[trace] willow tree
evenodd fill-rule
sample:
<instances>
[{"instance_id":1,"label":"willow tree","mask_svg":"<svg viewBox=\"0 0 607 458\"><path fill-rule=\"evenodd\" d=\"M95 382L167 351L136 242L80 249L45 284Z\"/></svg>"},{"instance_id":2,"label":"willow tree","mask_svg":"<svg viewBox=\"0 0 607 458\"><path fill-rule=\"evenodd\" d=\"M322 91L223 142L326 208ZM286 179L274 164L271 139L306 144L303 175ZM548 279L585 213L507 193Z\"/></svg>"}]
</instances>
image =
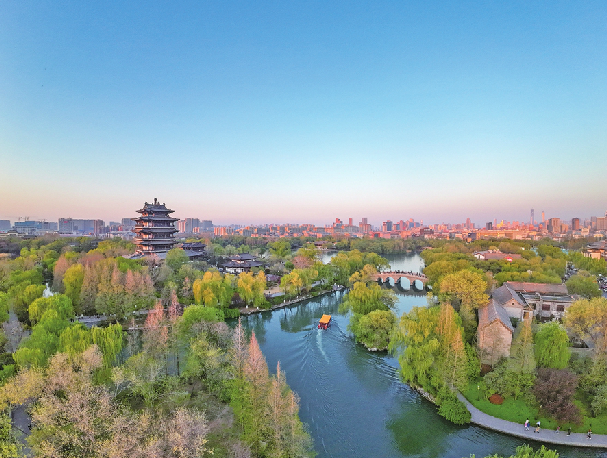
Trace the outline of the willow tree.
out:
<instances>
[{"instance_id":1,"label":"willow tree","mask_svg":"<svg viewBox=\"0 0 607 458\"><path fill-rule=\"evenodd\" d=\"M535 335L535 355L538 366L544 368L563 369L567 367L571 354L569 347L569 339L565 327L556 321L552 321L541 325Z\"/></svg>"},{"instance_id":2,"label":"willow tree","mask_svg":"<svg viewBox=\"0 0 607 458\"><path fill-rule=\"evenodd\" d=\"M414 307L410 312L402 316L395 330L388 349L398 357L400 368L400 374L404 382L416 387L431 389L435 366L438 360L438 350L440 346L440 341L437 332L439 313L439 308Z\"/></svg>"},{"instance_id":3,"label":"willow tree","mask_svg":"<svg viewBox=\"0 0 607 458\"><path fill-rule=\"evenodd\" d=\"M82 264L74 264L66 270L63 276L63 282L65 294L67 296L71 299L76 314L81 314L81 309L80 305L81 299L81 293L84 277L84 268Z\"/></svg>"},{"instance_id":4,"label":"willow tree","mask_svg":"<svg viewBox=\"0 0 607 458\"><path fill-rule=\"evenodd\" d=\"M459 310L465 331L466 340L470 341L476 333L477 327L477 323L474 311L488 302L489 298L485 292L487 288L487 283L485 278L482 274L468 270L462 270L447 275L440 281L440 292L447 297L452 304L459 304Z\"/></svg>"},{"instance_id":5,"label":"willow tree","mask_svg":"<svg viewBox=\"0 0 607 458\"><path fill-rule=\"evenodd\" d=\"M439 359L438 364L438 371L443 382L450 388L455 387L462 389L465 387L468 381L467 370L468 359L463 339L463 329L461 325L461 320L450 304L445 303L440 306L440 310L437 327L437 332L440 342L440 346L438 350Z\"/></svg>"},{"instance_id":6,"label":"willow tree","mask_svg":"<svg viewBox=\"0 0 607 458\"><path fill-rule=\"evenodd\" d=\"M353 287L346 295L342 303L339 308L340 312L344 312L351 311L355 314L365 315L375 310L389 310L394 308L396 301L396 296L391 290L383 289L378 285L373 283L368 285L363 282L356 282Z\"/></svg>"}]
</instances>

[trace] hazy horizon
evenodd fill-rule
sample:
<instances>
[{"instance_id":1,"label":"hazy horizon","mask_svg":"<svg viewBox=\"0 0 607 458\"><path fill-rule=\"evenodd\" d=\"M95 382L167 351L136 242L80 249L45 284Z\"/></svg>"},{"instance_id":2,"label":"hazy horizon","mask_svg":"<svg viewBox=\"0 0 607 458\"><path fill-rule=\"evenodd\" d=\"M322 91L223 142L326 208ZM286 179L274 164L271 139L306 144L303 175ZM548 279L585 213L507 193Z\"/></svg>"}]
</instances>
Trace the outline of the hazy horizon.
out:
<instances>
[{"instance_id":1,"label":"hazy horizon","mask_svg":"<svg viewBox=\"0 0 607 458\"><path fill-rule=\"evenodd\" d=\"M0 219L56 219L60 217L113 220L136 216L135 210L156 197L176 211L175 216L211 219L215 224L278 222L328 224L336 218L368 218L372 224L411 218L429 223L474 221L478 226L494 219L529 222L532 207L539 222L542 213L565 220L604 215L607 208L605 176L607 156L607 6L604 1L539 4L524 2L267 2L175 3L143 2L66 3L9 1L0 3L0 64L4 70L0 83Z\"/></svg>"}]
</instances>

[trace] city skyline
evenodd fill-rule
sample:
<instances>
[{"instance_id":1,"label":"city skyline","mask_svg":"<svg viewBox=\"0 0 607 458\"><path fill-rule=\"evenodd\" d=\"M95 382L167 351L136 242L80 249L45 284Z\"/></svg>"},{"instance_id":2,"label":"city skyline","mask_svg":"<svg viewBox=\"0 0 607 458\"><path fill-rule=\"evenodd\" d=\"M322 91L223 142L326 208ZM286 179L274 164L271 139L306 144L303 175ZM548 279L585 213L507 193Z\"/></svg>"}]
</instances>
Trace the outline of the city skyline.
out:
<instances>
[{"instance_id":1,"label":"city skyline","mask_svg":"<svg viewBox=\"0 0 607 458\"><path fill-rule=\"evenodd\" d=\"M566 220L604 215L606 207L604 173L607 168L607 3L600 1L555 4L447 2L407 4L401 2L269 3L224 2L217 4L144 2L91 4L40 2L3 2L0 6L0 64L4 70L0 85L0 219L98 218L110 221L133 215L143 202L157 198L175 210L177 216L209 219L220 224L301 223L328 224L335 218L366 217L376 226L387 220L414 218L429 223L474 221L478 226L495 219L529 222L530 210Z\"/></svg>"},{"instance_id":2,"label":"city skyline","mask_svg":"<svg viewBox=\"0 0 607 458\"><path fill-rule=\"evenodd\" d=\"M210 221L216 226L245 226L313 224L319 227L331 226L339 218L344 225L348 225L350 218L354 226L358 227L363 220L368 220L372 227L381 228L382 224L387 221L394 223L411 219L417 223L422 222L426 225L446 224L451 225L471 223L477 228L482 228L488 223L496 223L505 222L526 225L530 224L530 216L524 219L497 217L477 221L467 217L457 220L428 220L411 215L407 217L395 215L388 218L373 220L365 216L358 217L354 216L335 215L326 220L309 220L277 221L261 220L253 222L243 222L226 220L222 221L195 214L189 215L183 215L171 204L160 199L159 201L175 211L175 216L181 221L194 218L201 222ZM96 217L84 218L78 215L74 215L51 218L42 218L32 217L28 215L15 218L5 217L0 214L0 220L9 220L13 224L17 221L25 221L25 217L31 221L40 221L57 222L63 218L71 218L75 220L87 220L91 221L101 219L107 226L111 221L121 224L123 219L128 218L136 219L137 215L124 215L120 217L114 216L106 218ZM589 221L594 217L607 217L607 211L585 216L573 216L567 219L557 215L542 215L546 212L541 212L534 220L535 227L543 222L547 223L551 218L557 218L564 222L570 222L576 218L582 223ZM153 202L152 198L145 202Z\"/></svg>"}]
</instances>

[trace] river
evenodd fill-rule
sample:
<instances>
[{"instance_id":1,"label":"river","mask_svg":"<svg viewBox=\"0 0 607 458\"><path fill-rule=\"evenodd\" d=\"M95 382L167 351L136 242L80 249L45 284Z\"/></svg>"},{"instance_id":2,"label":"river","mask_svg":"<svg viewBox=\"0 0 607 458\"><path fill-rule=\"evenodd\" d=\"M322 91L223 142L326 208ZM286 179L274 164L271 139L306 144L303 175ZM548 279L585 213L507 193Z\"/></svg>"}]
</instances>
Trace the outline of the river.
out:
<instances>
[{"instance_id":1,"label":"river","mask_svg":"<svg viewBox=\"0 0 607 458\"><path fill-rule=\"evenodd\" d=\"M285 372L288 384L300 396L300 417L308 426L319 457L348 458L446 457L461 458L475 454L479 458L496 453L509 456L522 441L516 438L486 430L476 426L457 426L441 418L433 405L398 379L398 360L384 352L372 353L357 345L347 330L348 317L338 314L338 307L344 294L339 292L306 301L289 308L252 315L243 319L244 326L255 332L271 371L275 372L277 361ZM392 269L419 271L423 268L423 261L417 254L385 256L390 260ZM426 305L425 293L402 292L395 288L398 298L398 315L408 311L414 306ZM550 446L559 450L561 457L607 457L607 452L597 450ZM334 315L332 325L326 332L316 328L317 322L323 313ZM541 444L531 443L536 449Z\"/></svg>"}]
</instances>

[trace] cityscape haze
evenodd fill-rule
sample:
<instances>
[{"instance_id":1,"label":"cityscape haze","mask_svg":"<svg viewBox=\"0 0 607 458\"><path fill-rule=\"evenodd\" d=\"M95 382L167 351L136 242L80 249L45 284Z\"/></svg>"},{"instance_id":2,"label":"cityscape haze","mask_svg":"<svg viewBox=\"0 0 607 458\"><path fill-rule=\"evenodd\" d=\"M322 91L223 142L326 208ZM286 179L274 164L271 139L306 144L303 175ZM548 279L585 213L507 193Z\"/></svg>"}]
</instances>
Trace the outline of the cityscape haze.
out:
<instances>
[{"instance_id":1,"label":"cityscape haze","mask_svg":"<svg viewBox=\"0 0 607 458\"><path fill-rule=\"evenodd\" d=\"M605 208L604 172L607 168L607 39L605 2L561 3L550 7L522 2L505 4L368 2L348 3L243 3L201 4L197 2L84 4L43 2L3 2L0 8L0 63L4 70L0 85L0 163L2 168L0 219L57 220L64 217L110 220L128 215L144 200L159 195L184 218L197 215L220 224L305 223L324 225L338 216L364 215L376 226L389 219L412 217L431 223L471 221L480 226L494 219L529 221L530 207L565 220L602 215Z\"/></svg>"}]
</instances>

